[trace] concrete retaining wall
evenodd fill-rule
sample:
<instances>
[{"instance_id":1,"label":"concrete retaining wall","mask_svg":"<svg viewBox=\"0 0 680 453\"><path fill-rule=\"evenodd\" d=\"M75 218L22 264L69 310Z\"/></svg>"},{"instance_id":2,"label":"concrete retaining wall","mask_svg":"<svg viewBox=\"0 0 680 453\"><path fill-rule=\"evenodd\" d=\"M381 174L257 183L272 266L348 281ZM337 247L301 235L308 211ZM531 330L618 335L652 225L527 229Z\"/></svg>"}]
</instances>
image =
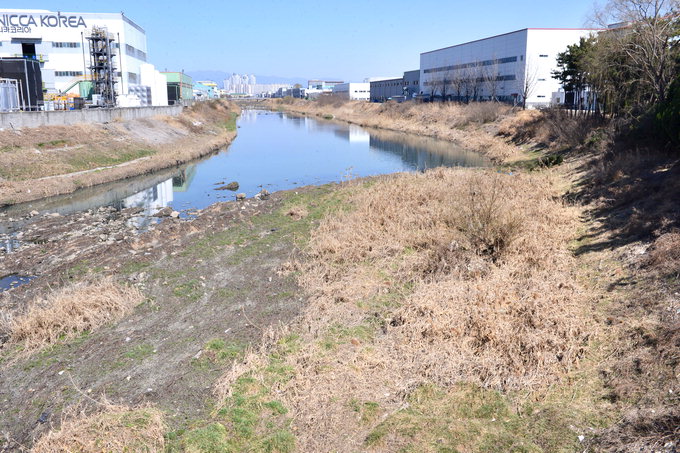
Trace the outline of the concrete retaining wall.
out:
<instances>
[{"instance_id":1,"label":"concrete retaining wall","mask_svg":"<svg viewBox=\"0 0 680 453\"><path fill-rule=\"evenodd\" d=\"M12 128L30 128L44 126L61 126L82 123L106 123L117 119L124 120L129 120L159 115L176 116L182 112L183 106L178 105L174 106L163 106L101 109L97 108L80 110L62 111L20 112L0 113L0 129Z\"/></svg>"}]
</instances>

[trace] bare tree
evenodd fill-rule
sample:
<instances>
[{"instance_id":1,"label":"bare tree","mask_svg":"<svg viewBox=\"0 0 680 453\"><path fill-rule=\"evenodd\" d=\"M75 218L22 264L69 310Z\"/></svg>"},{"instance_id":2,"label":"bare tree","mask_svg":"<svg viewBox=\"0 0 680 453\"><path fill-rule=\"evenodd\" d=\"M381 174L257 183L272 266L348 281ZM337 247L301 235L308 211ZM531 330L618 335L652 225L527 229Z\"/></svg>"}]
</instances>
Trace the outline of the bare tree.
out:
<instances>
[{"instance_id":1,"label":"bare tree","mask_svg":"<svg viewBox=\"0 0 680 453\"><path fill-rule=\"evenodd\" d=\"M430 92L431 100L434 101L436 96L441 90L441 86L442 82L441 78L433 75L427 83L429 84L430 88Z\"/></svg>"},{"instance_id":2,"label":"bare tree","mask_svg":"<svg viewBox=\"0 0 680 453\"><path fill-rule=\"evenodd\" d=\"M472 98L475 102L479 100L481 95L482 90L484 86L484 78L482 68L476 66L469 69L469 77L471 85L472 90Z\"/></svg>"},{"instance_id":3,"label":"bare tree","mask_svg":"<svg viewBox=\"0 0 680 453\"><path fill-rule=\"evenodd\" d=\"M616 22L617 27L600 34L602 38L613 41L611 48L615 51L621 51L627 57L621 60L626 67L621 69L638 74L640 84L648 88L650 97L646 102L653 103L663 99L675 74L675 64L674 57L680 46L680 42L677 38L680 13L680 0L610 0L605 7L596 13L596 21L603 26Z\"/></svg>"},{"instance_id":4,"label":"bare tree","mask_svg":"<svg viewBox=\"0 0 680 453\"><path fill-rule=\"evenodd\" d=\"M486 68L483 72L484 85L484 89L488 94L491 101L497 101L499 84L499 73L497 65L493 65Z\"/></svg>"},{"instance_id":5,"label":"bare tree","mask_svg":"<svg viewBox=\"0 0 680 453\"><path fill-rule=\"evenodd\" d=\"M460 102L462 98L462 94L464 89L465 81L463 77L460 72L456 72L451 79L451 83L452 93L455 93L456 101Z\"/></svg>"},{"instance_id":6,"label":"bare tree","mask_svg":"<svg viewBox=\"0 0 680 453\"><path fill-rule=\"evenodd\" d=\"M526 100L534 93L538 80L538 69L531 59L527 57L525 63L524 74L520 75L519 82L520 93L522 108L526 110Z\"/></svg>"},{"instance_id":7,"label":"bare tree","mask_svg":"<svg viewBox=\"0 0 680 453\"><path fill-rule=\"evenodd\" d=\"M451 88L452 90L452 79L446 72L441 78L441 92L442 100L445 101L447 100L447 97L450 93Z\"/></svg>"}]
</instances>

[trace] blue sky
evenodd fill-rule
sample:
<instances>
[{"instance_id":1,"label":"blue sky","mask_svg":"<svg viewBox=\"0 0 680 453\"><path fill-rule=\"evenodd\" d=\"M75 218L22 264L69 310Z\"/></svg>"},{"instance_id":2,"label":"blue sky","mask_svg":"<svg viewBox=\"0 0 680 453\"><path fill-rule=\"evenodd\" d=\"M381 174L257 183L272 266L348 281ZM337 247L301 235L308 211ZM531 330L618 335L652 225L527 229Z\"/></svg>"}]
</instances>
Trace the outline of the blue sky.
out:
<instances>
[{"instance_id":1,"label":"blue sky","mask_svg":"<svg viewBox=\"0 0 680 453\"><path fill-rule=\"evenodd\" d=\"M338 78L350 81L361 81L366 77L399 75L405 70L417 69L421 52L527 27L571 28L584 26L593 9L593 0L556 1L502 0L470 1L419 0L374 1L368 0L301 1L205 0L195 2L174 0L159 1L119 0L107 4L68 0L22 1L4 1L4 8L45 9L68 12L123 12L147 31L149 61L162 70L213 70L285 77L316 78Z\"/></svg>"}]
</instances>

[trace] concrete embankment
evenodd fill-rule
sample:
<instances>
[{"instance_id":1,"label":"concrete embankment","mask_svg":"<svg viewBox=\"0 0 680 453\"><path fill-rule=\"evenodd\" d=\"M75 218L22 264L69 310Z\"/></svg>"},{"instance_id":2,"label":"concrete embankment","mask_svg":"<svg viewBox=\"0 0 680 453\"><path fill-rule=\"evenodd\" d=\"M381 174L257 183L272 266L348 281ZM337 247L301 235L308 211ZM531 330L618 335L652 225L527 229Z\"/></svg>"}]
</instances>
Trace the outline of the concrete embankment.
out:
<instances>
[{"instance_id":1,"label":"concrete embankment","mask_svg":"<svg viewBox=\"0 0 680 453\"><path fill-rule=\"evenodd\" d=\"M115 121L126 121L162 115L167 116L179 116L185 107L179 105L174 106L155 106L131 108L97 109L90 109L66 111L15 112L7 113L0 113L0 129L10 129L33 128L44 126L65 126L79 124L100 124Z\"/></svg>"},{"instance_id":2,"label":"concrete embankment","mask_svg":"<svg viewBox=\"0 0 680 453\"><path fill-rule=\"evenodd\" d=\"M140 111L133 109L118 109L120 115L127 110L131 118L117 117L111 121L99 123L94 121L69 125L14 128L0 130L0 207L61 194L70 193L78 189L150 173L195 159L228 145L236 137L236 121L241 109L227 101L212 101L195 104L178 114L180 107L160 108L155 116L137 117Z\"/></svg>"}]
</instances>

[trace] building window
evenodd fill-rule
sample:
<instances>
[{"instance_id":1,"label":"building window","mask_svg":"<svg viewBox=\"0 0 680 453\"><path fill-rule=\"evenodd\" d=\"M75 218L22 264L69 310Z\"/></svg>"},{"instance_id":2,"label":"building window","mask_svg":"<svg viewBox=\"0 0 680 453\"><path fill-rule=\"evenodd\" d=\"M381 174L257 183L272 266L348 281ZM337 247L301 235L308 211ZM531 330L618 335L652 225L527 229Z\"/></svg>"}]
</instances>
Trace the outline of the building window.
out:
<instances>
[{"instance_id":1,"label":"building window","mask_svg":"<svg viewBox=\"0 0 680 453\"><path fill-rule=\"evenodd\" d=\"M429 73L455 70L486 66L496 65L514 62L518 61L517 60L517 55L512 57L507 57L498 59L478 61L461 64L447 66L427 69L422 72Z\"/></svg>"},{"instance_id":2,"label":"building window","mask_svg":"<svg viewBox=\"0 0 680 453\"><path fill-rule=\"evenodd\" d=\"M138 75L135 73L128 72L128 83L134 84L138 83Z\"/></svg>"},{"instance_id":3,"label":"building window","mask_svg":"<svg viewBox=\"0 0 680 453\"><path fill-rule=\"evenodd\" d=\"M58 77L76 77L81 76L84 74L80 71L55 71L55 76Z\"/></svg>"},{"instance_id":4,"label":"building window","mask_svg":"<svg viewBox=\"0 0 680 453\"><path fill-rule=\"evenodd\" d=\"M52 42L52 47L55 48L78 48L82 45L78 42Z\"/></svg>"}]
</instances>

